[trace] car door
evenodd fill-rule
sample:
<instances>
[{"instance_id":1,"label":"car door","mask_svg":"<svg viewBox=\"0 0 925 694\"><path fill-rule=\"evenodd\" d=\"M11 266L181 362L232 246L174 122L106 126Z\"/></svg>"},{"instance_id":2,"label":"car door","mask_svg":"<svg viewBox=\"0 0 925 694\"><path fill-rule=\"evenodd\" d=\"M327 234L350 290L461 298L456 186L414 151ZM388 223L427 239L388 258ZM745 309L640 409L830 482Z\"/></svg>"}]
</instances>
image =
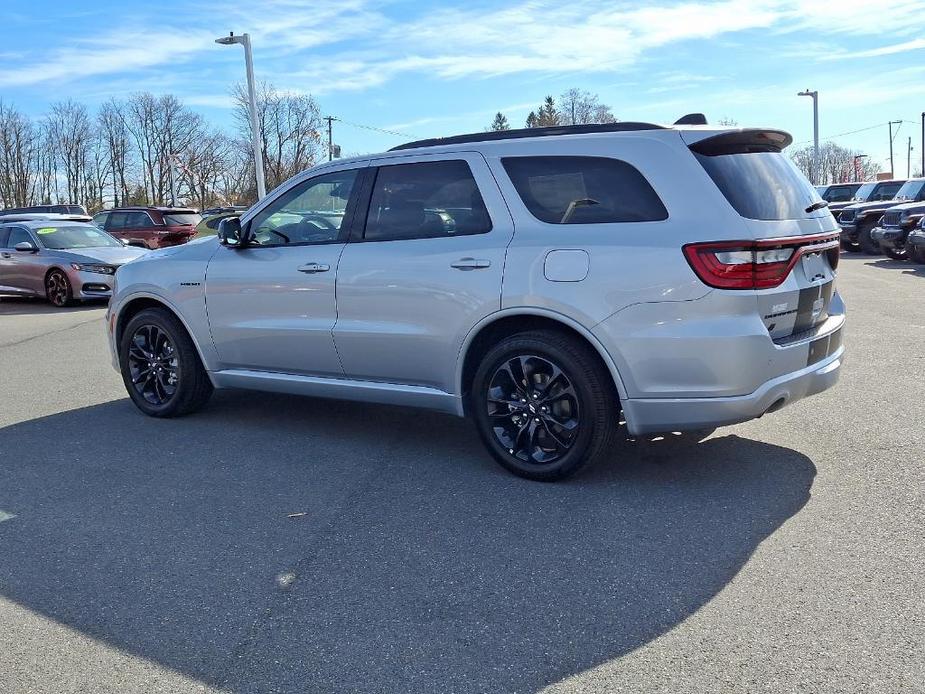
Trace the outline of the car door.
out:
<instances>
[{"instance_id":1,"label":"car door","mask_svg":"<svg viewBox=\"0 0 925 694\"><path fill-rule=\"evenodd\" d=\"M18 251L14 249L16 245L23 242L28 242L35 246L40 247L35 238L26 228L17 226L10 226L6 248L0 250L1 273L4 278L1 283L24 293L43 293L44 267L43 260L39 257L39 253Z\"/></svg>"},{"instance_id":2,"label":"car door","mask_svg":"<svg viewBox=\"0 0 925 694\"><path fill-rule=\"evenodd\" d=\"M129 211L125 223L125 232L130 240L151 249L158 248L158 236L163 227L158 227L147 212L143 211Z\"/></svg>"},{"instance_id":3,"label":"car door","mask_svg":"<svg viewBox=\"0 0 925 694\"><path fill-rule=\"evenodd\" d=\"M357 181L361 166L318 175L300 181L278 194L243 222L243 230L254 240L242 247L220 246L208 264L205 289L210 326L215 347L226 368L240 368L294 374L341 377L343 373L331 334L336 320L335 276L356 203Z\"/></svg>"},{"instance_id":4,"label":"car door","mask_svg":"<svg viewBox=\"0 0 925 694\"><path fill-rule=\"evenodd\" d=\"M359 214L354 235L341 257L337 278L337 321L333 337L347 377L358 379L427 386L454 393L457 357L465 336L484 316L499 310L505 250L513 235L513 222L484 159L478 153L456 153L444 155L416 155L378 160L370 171L374 180L369 201Z\"/></svg>"},{"instance_id":5,"label":"car door","mask_svg":"<svg viewBox=\"0 0 925 694\"><path fill-rule=\"evenodd\" d=\"M13 257L13 249L9 246L8 241L10 235L11 227L0 226L0 291L10 292L14 292L18 293L19 289L12 284L13 270L14 266Z\"/></svg>"}]
</instances>

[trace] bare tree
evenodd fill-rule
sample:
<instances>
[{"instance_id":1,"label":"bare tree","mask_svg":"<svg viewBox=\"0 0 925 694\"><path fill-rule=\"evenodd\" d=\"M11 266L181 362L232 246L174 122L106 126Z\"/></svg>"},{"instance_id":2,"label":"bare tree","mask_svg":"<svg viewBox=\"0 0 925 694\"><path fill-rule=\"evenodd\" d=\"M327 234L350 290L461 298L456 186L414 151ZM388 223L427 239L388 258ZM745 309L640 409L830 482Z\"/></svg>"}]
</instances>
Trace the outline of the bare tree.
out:
<instances>
[{"instance_id":1,"label":"bare tree","mask_svg":"<svg viewBox=\"0 0 925 694\"><path fill-rule=\"evenodd\" d=\"M617 121L609 106L600 103L598 95L593 93L575 88L571 88L563 93L559 98L558 111L560 124L569 125L613 123Z\"/></svg>"},{"instance_id":2,"label":"bare tree","mask_svg":"<svg viewBox=\"0 0 925 694\"><path fill-rule=\"evenodd\" d=\"M108 153L112 184L113 206L119 206L128 195L129 184L128 179L130 160L130 150L131 146L129 133L126 123L125 103L112 98L101 106L97 116L98 126L104 140Z\"/></svg>"},{"instance_id":3,"label":"bare tree","mask_svg":"<svg viewBox=\"0 0 925 694\"><path fill-rule=\"evenodd\" d=\"M859 156L858 152L842 147L833 142L821 143L819 157L819 184L827 184L858 180L870 180L875 178L878 171L878 166L868 158ZM798 168L809 178L813 169L814 148L809 146L790 152L790 157Z\"/></svg>"},{"instance_id":4,"label":"bare tree","mask_svg":"<svg viewBox=\"0 0 925 694\"><path fill-rule=\"evenodd\" d=\"M46 120L50 141L64 174L67 202L87 204L88 192L86 188L89 150L94 136L93 127L86 107L82 104L70 99L53 104Z\"/></svg>"},{"instance_id":5,"label":"bare tree","mask_svg":"<svg viewBox=\"0 0 925 694\"><path fill-rule=\"evenodd\" d=\"M4 207L27 205L31 202L37 183L35 164L39 150L39 133L32 122L23 114L0 101L0 204Z\"/></svg>"},{"instance_id":6,"label":"bare tree","mask_svg":"<svg viewBox=\"0 0 925 694\"><path fill-rule=\"evenodd\" d=\"M272 188L299 172L315 164L321 151L320 142L321 117L318 105L311 96L280 92L270 83L262 82L257 91L258 128L263 150L263 157L267 187ZM251 129L246 88L239 83L234 89L235 115L242 139L251 142Z\"/></svg>"}]
</instances>

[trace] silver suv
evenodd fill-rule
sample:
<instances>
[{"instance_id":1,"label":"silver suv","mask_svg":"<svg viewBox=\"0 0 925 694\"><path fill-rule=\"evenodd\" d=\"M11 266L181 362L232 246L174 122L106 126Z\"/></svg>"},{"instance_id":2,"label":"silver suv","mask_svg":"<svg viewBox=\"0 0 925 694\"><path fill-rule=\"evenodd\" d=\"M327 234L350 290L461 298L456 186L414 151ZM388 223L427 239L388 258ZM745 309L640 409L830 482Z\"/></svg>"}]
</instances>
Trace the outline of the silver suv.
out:
<instances>
[{"instance_id":1,"label":"silver suv","mask_svg":"<svg viewBox=\"0 0 925 694\"><path fill-rule=\"evenodd\" d=\"M111 349L132 400L149 416L183 415L204 405L214 388L243 388L424 407L473 418L489 451L508 470L531 479L561 479L612 450L622 417L630 435L707 429L755 418L834 385L841 365L844 306L833 285L839 253L839 228L816 192L781 152L792 138L781 131L623 123L476 134L412 143L386 153L320 165L287 181L239 218L224 220L218 237L153 252L119 269L107 320Z\"/></svg>"}]
</instances>

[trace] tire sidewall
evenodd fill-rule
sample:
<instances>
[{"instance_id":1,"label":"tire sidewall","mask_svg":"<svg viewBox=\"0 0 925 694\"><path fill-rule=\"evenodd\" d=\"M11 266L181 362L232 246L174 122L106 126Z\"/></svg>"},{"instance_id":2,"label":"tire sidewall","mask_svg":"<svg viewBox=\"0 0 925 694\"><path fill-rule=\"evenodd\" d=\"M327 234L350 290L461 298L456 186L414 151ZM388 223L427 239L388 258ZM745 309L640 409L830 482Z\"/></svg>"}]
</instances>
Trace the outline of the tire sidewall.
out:
<instances>
[{"instance_id":1,"label":"tire sidewall","mask_svg":"<svg viewBox=\"0 0 925 694\"><path fill-rule=\"evenodd\" d=\"M514 336L489 351L483 359L476 373L470 395L469 409L483 442L493 456L503 467L518 475L542 481L552 481L568 475L582 466L589 452L594 434L594 398L583 368L573 356L565 351L556 351L536 338ZM534 355L550 361L562 370L575 389L578 401L580 427L575 441L567 453L553 463L542 465L528 463L513 456L495 437L487 411L487 391L492 378L498 368L506 361L515 356Z\"/></svg>"},{"instance_id":2,"label":"tire sidewall","mask_svg":"<svg viewBox=\"0 0 925 694\"><path fill-rule=\"evenodd\" d=\"M144 310L131 319L124 331L119 347L119 360L120 370L126 390L136 406L146 414L157 417L170 416L176 412L180 403L183 399L183 391L188 385L186 375L189 370L186 353L181 349L180 341L182 338L174 322L166 318L160 310ZM137 392L132 382L128 356L133 337L137 330L144 325L153 325L165 332L168 336L174 348L174 352L177 356L177 388L172 398L162 405L153 405Z\"/></svg>"}]
</instances>

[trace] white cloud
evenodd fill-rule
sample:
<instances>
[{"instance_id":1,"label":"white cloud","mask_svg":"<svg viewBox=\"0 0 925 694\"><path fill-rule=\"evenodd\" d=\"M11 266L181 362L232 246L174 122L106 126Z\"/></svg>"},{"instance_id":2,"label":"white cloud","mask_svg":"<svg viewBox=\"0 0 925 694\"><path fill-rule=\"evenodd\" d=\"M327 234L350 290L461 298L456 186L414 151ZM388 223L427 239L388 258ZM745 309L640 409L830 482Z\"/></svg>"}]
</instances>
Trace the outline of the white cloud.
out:
<instances>
[{"instance_id":1,"label":"white cloud","mask_svg":"<svg viewBox=\"0 0 925 694\"><path fill-rule=\"evenodd\" d=\"M120 28L75 40L32 62L20 59L0 74L0 87L22 86L163 68L215 51L226 51L230 66L232 51L214 46L217 17L225 29L248 30L254 38L256 70L284 87L290 85L316 93L371 89L407 74L424 74L447 79L604 73L617 71L637 62L644 54L691 40L716 40L742 31L764 29L780 33L809 28L815 37L887 33L902 37L922 26L922 0L895 0L881 13L870 0L662 0L659 6L608 5L597 0L524 0L491 9L482 4L433 9L419 4L383 5L372 0L264 0L245 7L214 4L187 9L183 15L148 25L144 31ZM925 40L918 38L858 54L881 55L919 48ZM416 14L402 20L388 12L396 7ZM220 99L204 94L206 102L217 105ZM226 80L230 71L222 71L219 79Z\"/></svg>"}]
</instances>

